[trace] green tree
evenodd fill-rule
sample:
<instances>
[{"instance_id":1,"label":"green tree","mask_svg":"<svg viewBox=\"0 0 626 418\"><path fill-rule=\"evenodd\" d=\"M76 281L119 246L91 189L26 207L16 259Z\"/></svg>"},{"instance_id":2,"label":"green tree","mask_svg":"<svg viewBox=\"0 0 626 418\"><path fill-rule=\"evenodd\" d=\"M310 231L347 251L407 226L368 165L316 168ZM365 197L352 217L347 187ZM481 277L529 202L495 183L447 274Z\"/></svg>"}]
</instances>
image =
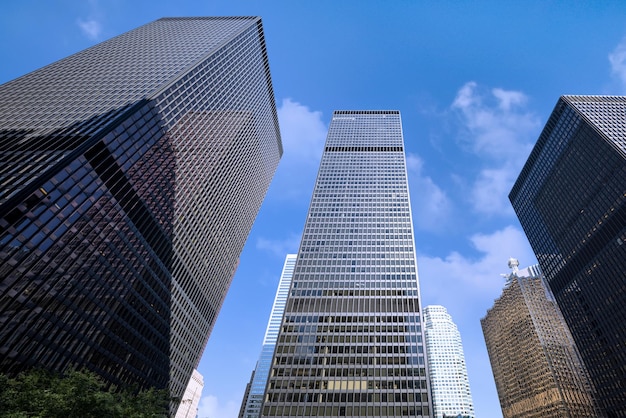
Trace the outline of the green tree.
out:
<instances>
[{"instance_id":1,"label":"green tree","mask_svg":"<svg viewBox=\"0 0 626 418\"><path fill-rule=\"evenodd\" d=\"M61 375L34 368L13 378L0 375L0 418L98 418L102 417L121 418L155 418L166 417L170 400L167 391L152 389L142 391L118 390L113 387L107 389L105 383L94 373L87 371L70 371Z\"/></svg>"}]
</instances>

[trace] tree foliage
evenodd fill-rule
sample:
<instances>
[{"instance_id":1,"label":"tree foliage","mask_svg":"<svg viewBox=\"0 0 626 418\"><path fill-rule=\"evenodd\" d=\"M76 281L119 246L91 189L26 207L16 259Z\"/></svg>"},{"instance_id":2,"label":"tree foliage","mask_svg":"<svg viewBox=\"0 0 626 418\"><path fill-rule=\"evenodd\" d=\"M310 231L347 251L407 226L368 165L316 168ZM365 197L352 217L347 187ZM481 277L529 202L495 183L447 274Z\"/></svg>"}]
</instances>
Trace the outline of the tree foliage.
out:
<instances>
[{"instance_id":1,"label":"tree foliage","mask_svg":"<svg viewBox=\"0 0 626 418\"><path fill-rule=\"evenodd\" d=\"M70 371L61 376L38 368L11 378L0 374L0 418L98 418L102 417L145 418L167 417L169 399L167 391L151 389L137 392L107 388L105 383L94 373L87 371Z\"/></svg>"}]
</instances>

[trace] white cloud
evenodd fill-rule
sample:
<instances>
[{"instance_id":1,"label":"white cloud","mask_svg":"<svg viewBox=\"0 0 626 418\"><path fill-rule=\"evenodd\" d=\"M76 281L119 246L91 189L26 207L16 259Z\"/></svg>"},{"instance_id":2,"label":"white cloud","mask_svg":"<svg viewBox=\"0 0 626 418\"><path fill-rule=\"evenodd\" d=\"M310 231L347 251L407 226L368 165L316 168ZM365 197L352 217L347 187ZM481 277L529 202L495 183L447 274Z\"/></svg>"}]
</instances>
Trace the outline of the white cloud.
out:
<instances>
[{"instance_id":1,"label":"white cloud","mask_svg":"<svg viewBox=\"0 0 626 418\"><path fill-rule=\"evenodd\" d=\"M269 192L278 200L304 201L308 202L322 154L327 130L327 126L322 122L322 113L318 111L312 111L306 106L287 98L283 100L279 108L277 109L284 152Z\"/></svg>"},{"instance_id":2,"label":"white cloud","mask_svg":"<svg viewBox=\"0 0 626 418\"><path fill-rule=\"evenodd\" d=\"M221 404L217 397L213 395L208 395L201 398L198 409L198 418L237 418L238 416L240 405L237 405L234 401L230 400L225 405Z\"/></svg>"},{"instance_id":3,"label":"white cloud","mask_svg":"<svg viewBox=\"0 0 626 418\"><path fill-rule=\"evenodd\" d=\"M508 200L508 195L519 171L517 168L513 169L509 167L499 167L501 168L485 169L481 170L472 187L472 203L475 210L482 213L489 214L514 214L513 210Z\"/></svg>"},{"instance_id":4,"label":"white cloud","mask_svg":"<svg viewBox=\"0 0 626 418\"><path fill-rule=\"evenodd\" d=\"M445 226L451 211L451 204L449 199L445 192L428 176L424 176L422 172L423 168L423 160L418 156L414 154L408 153L406 157L408 176L411 193L411 206L414 222L417 229L433 231L443 229Z\"/></svg>"},{"instance_id":5,"label":"white cloud","mask_svg":"<svg viewBox=\"0 0 626 418\"><path fill-rule=\"evenodd\" d=\"M462 129L462 138L478 161L482 160L486 165L478 173L468 193L468 199L474 211L487 215L512 213L507 198L508 193L522 166L530 152L540 128L540 120L534 113L526 109L528 98L523 92L496 88L487 91L481 90L475 82L469 82L460 88L451 108L459 113Z\"/></svg>"},{"instance_id":6,"label":"white cloud","mask_svg":"<svg viewBox=\"0 0 626 418\"><path fill-rule=\"evenodd\" d=\"M84 10L89 18L84 19L79 17L76 22L79 27L85 36L91 40L95 41L99 40L103 27L102 23L103 19L103 14L100 6L98 0L88 0L83 4Z\"/></svg>"},{"instance_id":7,"label":"white cloud","mask_svg":"<svg viewBox=\"0 0 626 418\"><path fill-rule=\"evenodd\" d=\"M292 161L299 161L307 163L312 163L316 166L320 160L327 130L326 126L322 121L322 113L319 111L312 111L306 106L287 98L282 101L281 106L277 109L283 145L285 152L285 157Z\"/></svg>"},{"instance_id":8,"label":"white cloud","mask_svg":"<svg viewBox=\"0 0 626 418\"><path fill-rule=\"evenodd\" d=\"M507 261L510 257L518 258L521 266L525 267L536 263L536 259L523 232L514 226L508 226L491 234L476 234L470 238L473 247L480 254L476 259L463 255L456 251L449 253L445 258L425 256L418 256L420 281L422 292L429 304L441 304L450 308L454 306L467 306L467 311L477 307L483 313L491 304L494 298L498 296L504 283L499 274L508 272Z\"/></svg>"},{"instance_id":9,"label":"white cloud","mask_svg":"<svg viewBox=\"0 0 626 418\"><path fill-rule=\"evenodd\" d=\"M89 39L94 40L98 39L102 31L102 24L98 21L94 19L85 20L81 19L78 19L77 23L83 32Z\"/></svg>"},{"instance_id":10,"label":"white cloud","mask_svg":"<svg viewBox=\"0 0 626 418\"><path fill-rule=\"evenodd\" d=\"M626 36L608 56L609 61L611 66L611 71L612 75L618 79L621 83L624 90L626 90Z\"/></svg>"},{"instance_id":11,"label":"white cloud","mask_svg":"<svg viewBox=\"0 0 626 418\"><path fill-rule=\"evenodd\" d=\"M505 111L509 111L514 106L524 105L527 101L527 97L523 93L516 91L509 91L498 88L493 88L492 93L498 100L498 105L501 109Z\"/></svg>"},{"instance_id":12,"label":"white cloud","mask_svg":"<svg viewBox=\"0 0 626 418\"><path fill-rule=\"evenodd\" d=\"M488 94L478 91L478 85L474 82L468 82L459 91L452 105L453 109L460 111L462 123L466 131L465 139L469 142L472 151L482 158L503 159L513 159L527 154L530 148L529 137L535 134L540 122L537 116L524 109L528 99L522 92L506 90L498 88L492 89Z\"/></svg>"},{"instance_id":13,"label":"white cloud","mask_svg":"<svg viewBox=\"0 0 626 418\"><path fill-rule=\"evenodd\" d=\"M259 237L256 242L256 249L268 251L275 255L279 257L284 258L286 254L295 253L298 251L301 238L301 235L292 234L289 238L281 240L275 240Z\"/></svg>"}]
</instances>

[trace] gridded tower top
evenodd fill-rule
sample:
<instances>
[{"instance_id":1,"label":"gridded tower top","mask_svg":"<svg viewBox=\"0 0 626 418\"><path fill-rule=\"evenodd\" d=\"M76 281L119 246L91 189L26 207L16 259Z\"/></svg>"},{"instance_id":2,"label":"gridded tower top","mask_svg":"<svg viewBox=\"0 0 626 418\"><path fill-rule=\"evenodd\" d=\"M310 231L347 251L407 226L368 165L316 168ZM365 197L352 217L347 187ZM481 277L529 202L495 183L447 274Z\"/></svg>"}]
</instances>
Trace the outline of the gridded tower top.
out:
<instances>
[{"instance_id":1,"label":"gridded tower top","mask_svg":"<svg viewBox=\"0 0 626 418\"><path fill-rule=\"evenodd\" d=\"M567 95L560 98L564 101L569 104L574 108L579 111L583 118L587 120L593 127L609 139L622 153L626 154L626 96L591 96Z\"/></svg>"},{"instance_id":2,"label":"gridded tower top","mask_svg":"<svg viewBox=\"0 0 626 418\"><path fill-rule=\"evenodd\" d=\"M251 91L265 92L275 108L274 98L260 17L195 17L191 18L163 18L98 44L11 81L0 86L0 164L3 168L0 178L0 204L13 197L32 181L32 173L45 173L60 165L60 161L66 158L73 159L93 144L90 140L95 141L147 103L165 108L172 108L174 85L180 85L189 92L198 91L200 84L208 99L225 94L220 90L224 78L210 77L221 61L234 56L233 51L226 51L225 46L232 42L234 50L253 49L256 53L238 61L238 65L249 65L260 69L260 82L247 88ZM200 110L254 112L250 103L235 102L237 96L230 94L231 103L216 101L212 108ZM171 116L181 112L190 113L188 107L178 105L162 117L164 128L166 119L173 123L179 119ZM236 84L245 85L246 73L234 71L229 74ZM274 129L279 137L277 118L274 111ZM140 117L134 122L143 123Z\"/></svg>"},{"instance_id":3,"label":"gridded tower top","mask_svg":"<svg viewBox=\"0 0 626 418\"><path fill-rule=\"evenodd\" d=\"M330 126L326 144L327 149L336 146L344 147L338 151L365 151L364 147L396 147L387 149L380 149L380 151L403 151L403 144L400 112L396 110L338 110L333 113L333 122ZM349 146L362 147L353 149Z\"/></svg>"},{"instance_id":4,"label":"gridded tower top","mask_svg":"<svg viewBox=\"0 0 626 418\"><path fill-rule=\"evenodd\" d=\"M0 122L2 139L11 130L26 130L27 137L70 126L112 112L141 99L150 98L167 83L175 80L195 64L251 25L255 21L260 21L259 17L200 17L196 18L163 18L98 44L4 84L0 86Z\"/></svg>"}]
</instances>

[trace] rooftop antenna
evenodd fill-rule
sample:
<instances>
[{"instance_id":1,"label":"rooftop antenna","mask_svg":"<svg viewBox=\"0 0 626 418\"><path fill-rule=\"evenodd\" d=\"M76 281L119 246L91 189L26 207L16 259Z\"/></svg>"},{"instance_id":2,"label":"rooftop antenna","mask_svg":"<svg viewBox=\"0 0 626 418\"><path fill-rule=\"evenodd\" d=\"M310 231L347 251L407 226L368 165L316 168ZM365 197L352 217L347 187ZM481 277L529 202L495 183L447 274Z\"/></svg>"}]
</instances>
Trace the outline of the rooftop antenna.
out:
<instances>
[{"instance_id":1,"label":"rooftop antenna","mask_svg":"<svg viewBox=\"0 0 626 418\"><path fill-rule=\"evenodd\" d=\"M519 262L517 259L513 258L509 258L508 262L508 266L512 271L512 273L516 275L519 270L518 268L519 266Z\"/></svg>"},{"instance_id":2,"label":"rooftop antenna","mask_svg":"<svg viewBox=\"0 0 626 418\"><path fill-rule=\"evenodd\" d=\"M519 266L519 261L515 258L511 257L508 261L508 266L512 271L511 273L507 274L501 274L501 276L507 279L507 281L505 287L508 286L511 281L516 277L519 270L518 268Z\"/></svg>"}]
</instances>

